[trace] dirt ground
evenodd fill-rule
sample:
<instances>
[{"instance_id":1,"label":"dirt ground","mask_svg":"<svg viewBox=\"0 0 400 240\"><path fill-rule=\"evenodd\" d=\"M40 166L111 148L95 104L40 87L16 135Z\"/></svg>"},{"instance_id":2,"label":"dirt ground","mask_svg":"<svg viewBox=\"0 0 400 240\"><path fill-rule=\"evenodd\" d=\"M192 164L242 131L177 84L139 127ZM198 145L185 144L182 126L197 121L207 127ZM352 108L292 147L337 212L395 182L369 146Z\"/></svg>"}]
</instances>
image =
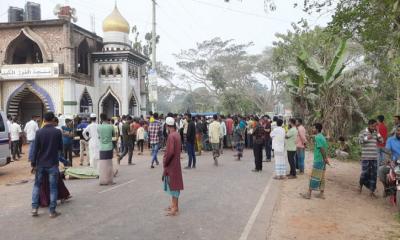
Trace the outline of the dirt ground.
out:
<instances>
[{"instance_id":1,"label":"dirt ground","mask_svg":"<svg viewBox=\"0 0 400 240\"><path fill-rule=\"evenodd\" d=\"M28 146L26 145L27 146L23 146L22 152L25 153L21 155L21 159L17 161L12 162L4 167L0 167L0 187L2 187L6 185L7 184L15 184L20 181L27 180L33 180L34 176L30 173L31 169L30 164L27 159L28 155Z\"/></svg>"},{"instance_id":2,"label":"dirt ground","mask_svg":"<svg viewBox=\"0 0 400 240\"><path fill-rule=\"evenodd\" d=\"M293 239L299 240L320 239L326 240L353 239L373 240L380 239L400 239L400 225L397 219L396 208L389 203L388 199L382 198L382 186L378 181L378 190L377 194L378 198L374 199L370 197L366 188L360 196L358 189L358 182L360 171L360 167L358 162L344 162L331 159L332 168L328 167L327 171L326 194L326 200L315 198L309 200L303 199L298 193L307 191L310 174L310 169L304 174L293 180L285 180L282 184L282 190L279 201L275 208L273 220L270 226L268 239L276 240ZM306 166L311 167L312 161L312 154L307 152L307 157Z\"/></svg>"}]
</instances>

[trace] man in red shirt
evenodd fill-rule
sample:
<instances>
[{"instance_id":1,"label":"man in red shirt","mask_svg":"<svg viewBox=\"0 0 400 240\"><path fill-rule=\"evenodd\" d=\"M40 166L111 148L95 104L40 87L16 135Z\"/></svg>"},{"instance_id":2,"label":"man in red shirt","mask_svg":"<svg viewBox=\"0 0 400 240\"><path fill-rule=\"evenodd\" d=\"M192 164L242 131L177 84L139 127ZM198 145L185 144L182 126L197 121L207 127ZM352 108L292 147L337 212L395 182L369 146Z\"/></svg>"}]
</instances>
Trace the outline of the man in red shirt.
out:
<instances>
[{"instance_id":1,"label":"man in red shirt","mask_svg":"<svg viewBox=\"0 0 400 240\"><path fill-rule=\"evenodd\" d=\"M229 148L233 148L232 142L233 138L233 120L229 114L228 117L225 122L226 126L227 134L227 147Z\"/></svg>"},{"instance_id":2,"label":"man in red shirt","mask_svg":"<svg viewBox=\"0 0 400 240\"><path fill-rule=\"evenodd\" d=\"M383 140L382 142L378 142L377 144L378 148L378 162L379 166L382 166L384 164L385 156L384 150L385 148L388 132L387 133L387 128L384 122L384 117L383 115L379 115L377 118L378 122L377 127L377 131L381 136Z\"/></svg>"},{"instance_id":3,"label":"man in red shirt","mask_svg":"<svg viewBox=\"0 0 400 240\"><path fill-rule=\"evenodd\" d=\"M133 121L130 126L130 130L131 134L133 137L133 151L134 149L135 144L137 137L136 139L137 131L140 127L139 120L136 118L134 118Z\"/></svg>"}]
</instances>

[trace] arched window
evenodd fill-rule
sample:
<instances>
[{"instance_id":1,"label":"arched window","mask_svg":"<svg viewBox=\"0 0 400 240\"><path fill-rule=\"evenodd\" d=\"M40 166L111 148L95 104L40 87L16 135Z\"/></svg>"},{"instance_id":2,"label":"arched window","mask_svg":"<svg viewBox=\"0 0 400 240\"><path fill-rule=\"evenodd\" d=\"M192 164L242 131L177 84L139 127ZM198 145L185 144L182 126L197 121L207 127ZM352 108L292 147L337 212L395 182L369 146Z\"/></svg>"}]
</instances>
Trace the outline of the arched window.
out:
<instances>
[{"instance_id":1,"label":"arched window","mask_svg":"<svg viewBox=\"0 0 400 240\"><path fill-rule=\"evenodd\" d=\"M129 114L135 116L138 114L138 109L137 109L138 107L136 99L134 95L132 93L132 95L129 102Z\"/></svg>"},{"instance_id":2,"label":"arched window","mask_svg":"<svg viewBox=\"0 0 400 240\"><path fill-rule=\"evenodd\" d=\"M42 53L38 44L33 41L24 34L22 32L18 37L11 42L8 48L7 53L7 63L12 64L26 64L43 63L43 57Z\"/></svg>"},{"instance_id":3,"label":"arched window","mask_svg":"<svg viewBox=\"0 0 400 240\"><path fill-rule=\"evenodd\" d=\"M80 44L78 48L77 65L77 71L78 73L89 74L89 47L87 42L85 38Z\"/></svg>"},{"instance_id":4,"label":"arched window","mask_svg":"<svg viewBox=\"0 0 400 240\"><path fill-rule=\"evenodd\" d=\"M131 77L132 75L132 69L130 66L128 69L128 76Z\"/></svg>"},{"instance_id":5,"label":"arched window","mask_svg":"<svg viewBox=\"0 0 400 240\"><path fill-rule=\"evenodd\" d=\"M100 76L106 76L106 69L103 65L100 69Z\"/></svg>"},{"instance_id":6,"label":"arched window","mask_svg":"<svg viewBox=\"0 0 400 240\"><path fill-rule=\"evenodd\" d=\"M114 71L111 65L108 69L107 74L109 76L114 76Z\"/></svg>"},{"instance_id":7,"label":"arched window","mask_svg":"<svg viewBox=\"0 0 400 240\"><path fill-rule=\"evenodd\" d=\"M116 75L122 75L121 72L121 70L119 66L117 66L115 70Z\"/></svg>"},{"instance_id":8,"label":"arched window","mask_svg":"<svg viewBox=\"0 0 400 240\"><path fill-rule=\"evenodd\" d=\"M138 67L134 66L136 67L133 67L133 75L132 73L133 77L133 78L137 79L138 77Z\"/></svg>"}]
</instances>

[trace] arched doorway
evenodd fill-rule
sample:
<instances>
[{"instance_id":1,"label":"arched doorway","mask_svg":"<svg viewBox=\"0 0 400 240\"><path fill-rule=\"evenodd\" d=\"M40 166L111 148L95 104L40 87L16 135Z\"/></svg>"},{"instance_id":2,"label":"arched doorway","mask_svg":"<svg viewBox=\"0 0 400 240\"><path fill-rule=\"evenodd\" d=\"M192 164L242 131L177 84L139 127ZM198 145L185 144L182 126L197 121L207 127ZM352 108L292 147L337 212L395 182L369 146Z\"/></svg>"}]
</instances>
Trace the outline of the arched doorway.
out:
<instances>
[{"instance_id":1,"label":"arched doorway","mask_svg":"<svg viewBox=\"0 0 400 240\"><path fill-rule=\"evenodd\" d=\"M80 113L89 113L93 112L93 105L91 97L86 88L85 89L80 100Z\"/></svg>"},{"instance_id":2,"label":"arched doorway","mask_svg":"<svg viewBox=\"0 0 400 240\"><path fill-rule=\"evenodd\" d=\"M133 116L137 116L138 114L137 107L138 107L136 99L134 95L132 93L132 95L129 102L129 114Z\"/></svg>"},{"instance_id":3,"label":"arched doorway","mask_svg":"<svg viewBox=\"0 0 400 240\"><path fill-rule=\"evenodd\" d=\"M120 112L120 104L119 102L113 93L109 90L100 101L100 113L106 113L109 118L113 117L114 116L119 116Z\"/></svg>"},{"instance_id":4,"label":"arched doorway","mask_svg":"<svg viewBox=\"0 0 400 240\"><path fill-rule=\"evenodd\" d=\"M38 44L29 38L21 31L21 34L10 43L7 49L6 63L11 64L28 64L43 63L43 55L40 48Z\"/></svg>"},{"instance_id":5,"label":"arched doorway","mask_svg":"<svg viewBox=\"0 0 400 240\"><path fill-rule=\"evenodd\" d=\"M42 118L46 110L44 104L40 98L34 93L27 88L26 88L11 99L9 104L8 113L13 116L17 116L18 120L23 124L29 121L32 116L38 116Z\"/></svg>"},{"instance_id":6,"label":"arched doorway","mask_svg":"<svg viewBox=\"0 0 400 240\"><path fill-rule=\"evenodd\" d=\"M13 116L17 116L18 120L24 123L28 122L32 116L38 116L42 118L45 112L51 111L55 111L54 105L48 93L43 89L34 83L28 81L15 90L10 96L7 103L7 113Z\"/></svg>"}]
</instances>

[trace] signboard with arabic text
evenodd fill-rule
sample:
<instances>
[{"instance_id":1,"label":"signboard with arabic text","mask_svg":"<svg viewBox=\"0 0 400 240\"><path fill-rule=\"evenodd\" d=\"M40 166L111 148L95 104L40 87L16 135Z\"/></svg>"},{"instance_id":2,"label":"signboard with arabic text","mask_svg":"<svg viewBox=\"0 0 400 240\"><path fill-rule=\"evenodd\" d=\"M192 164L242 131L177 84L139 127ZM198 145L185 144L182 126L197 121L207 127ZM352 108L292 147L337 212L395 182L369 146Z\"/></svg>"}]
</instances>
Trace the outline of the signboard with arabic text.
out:
<instances>
[{"instance_id":1,"label":"signboard with arabic text","mask_svg":"<svg viewBox=\"0 0 400 240\"><path fill-rule=\"evenodd\" d=\"M57 78L59 75L59 63L44 63L40 64L26 64L4 65L0 65L0 79L8 80L19 79L32 79L53 78Z\"/></svg>"}]
</instances>

